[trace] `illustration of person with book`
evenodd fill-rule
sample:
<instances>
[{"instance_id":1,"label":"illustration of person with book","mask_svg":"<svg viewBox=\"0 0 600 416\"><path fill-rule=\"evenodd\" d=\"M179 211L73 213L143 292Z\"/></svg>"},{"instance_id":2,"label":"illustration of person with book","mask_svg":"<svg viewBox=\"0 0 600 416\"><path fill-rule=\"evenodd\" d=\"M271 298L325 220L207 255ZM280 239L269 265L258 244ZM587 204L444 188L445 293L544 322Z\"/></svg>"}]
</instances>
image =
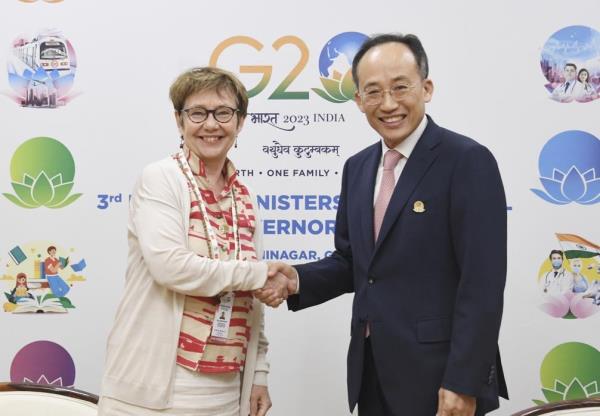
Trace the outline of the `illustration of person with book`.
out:
<instances>
[{"instance_id":1,"label":"illustration of person with book","mask_svg":"<svg viewBox=\"0 0 600 416\"><path fill-rule=\"evenodd\" d=\"M44 264L45 275L52 293L58 298L65 297L70 290L70 286L60 277L59 272L67 266L69 262L69 258L56 258L56 246L50 246L46 249L49 256L45 259Z\"/></svg>"},{"instance_id":2,"label":"illustration of person with book","mask_svg":"<svg viewBox=\"0 0 600 416\"><path fill-rule=\"evenodd\" d=\"M27 284L27 275L24 273L18 273L17 275L14 289L11 291L8 299L10 303L16 303L20 300L26 298L33 298L33 295L29 292L29 288Z\"/></svg>"}]
</instances>

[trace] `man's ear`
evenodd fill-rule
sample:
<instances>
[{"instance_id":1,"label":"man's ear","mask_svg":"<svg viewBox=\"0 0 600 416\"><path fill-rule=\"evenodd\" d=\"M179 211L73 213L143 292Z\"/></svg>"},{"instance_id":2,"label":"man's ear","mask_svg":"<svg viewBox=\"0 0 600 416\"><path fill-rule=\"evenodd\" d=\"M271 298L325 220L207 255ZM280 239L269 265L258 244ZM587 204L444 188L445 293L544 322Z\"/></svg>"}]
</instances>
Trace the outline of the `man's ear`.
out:
<instances>
[{"instance_id":1,"label":"man's ear","mask_svg":"<svg viewBox=\"0 0 600 416\"><path fill-rule=\"evenodd\" d=\"M428 78L424 80L423 80L424 100L428 104L431 100L433 95L434 87L433 82Z\"/></svg>"},{"instance_id":2,"label":"man's ear","mask_svg":"<svg viewBox=\"0 0 600 416\"><path fill-rule=\"evenodd\" d=\"M358 107L360 111L364 113L365 111L360 94L359 94L358 90L356 90L354 96L354 100Z\"/></svg>"}]
</instances>

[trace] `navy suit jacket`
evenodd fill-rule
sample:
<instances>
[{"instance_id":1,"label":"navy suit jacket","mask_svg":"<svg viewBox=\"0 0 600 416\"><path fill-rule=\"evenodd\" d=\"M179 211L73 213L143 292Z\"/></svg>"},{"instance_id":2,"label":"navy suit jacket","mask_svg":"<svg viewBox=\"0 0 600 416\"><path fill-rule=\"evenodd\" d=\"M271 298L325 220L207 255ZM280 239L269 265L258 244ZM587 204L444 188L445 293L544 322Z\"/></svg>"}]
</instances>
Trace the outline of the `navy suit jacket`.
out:
<instances>
[{"instance_id":1,"label":"navy suit jacket","mask_svg":"<svg viewBox=\"0 0 600 416\"><path fill-rule=\"evenodd\" d=\"M358 401L361 384L366 322L370 323L371 341L375 363L384 394L395 415L432 416L437 411L437 395L440 387L477 397L478 414L498 408L498 396L508 397L497 344L503 306L503 293L506 275L506 204L503 186L495 159L487 148L468 138L438 126L429 118L427 126L409 158L398 181L386 212L378 239L374 242L373 201L376 175L381 156L381 143L377 142L348 159L344 167L335 231L335 252L329 257L314 262L296 266L300 279L300 293L289 298L288 307L294 311L320 304L345 293L354 292L347 374L349 404L351 412ZM425 211L418 213L421 202Z\"/></svg>"}]
</instances>

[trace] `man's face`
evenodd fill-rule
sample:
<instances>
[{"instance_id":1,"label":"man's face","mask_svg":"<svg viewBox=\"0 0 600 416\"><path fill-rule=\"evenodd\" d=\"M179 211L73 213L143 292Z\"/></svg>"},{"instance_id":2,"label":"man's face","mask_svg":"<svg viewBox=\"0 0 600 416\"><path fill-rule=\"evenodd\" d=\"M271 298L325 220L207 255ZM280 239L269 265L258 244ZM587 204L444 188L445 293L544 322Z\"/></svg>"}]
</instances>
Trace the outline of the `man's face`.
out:
<instances>
[{"instance_id":1,"label":"man's face","mask_svg":"<svg viewBox=\"0 0 600 416\"><path fill-rule=\"evenodd\" d=\"M420 75L415 57L407 46L401 43L391 42L373 47L363 56L358 65L357 72L359 84L355 99L360 110L364 113L371 127L379 133L388 147L392 148L396 146L414 131L421 121L425 113L425 103L430 101L433 93L433 85L430 79L422 80ZM381 103L376 105L367 105L363 98L367 92L384 91ZM409 88L401 100L395 100L389 92L399 86Z\"/></svg>"},{"instance_id":2,"label":"man's face","mask_svg":"<svg viewBox=\"0 0 600 416\"><path fill-rule=\"evenodd\" d=\"M560 268L562 265L562 256L559 254L556 253L551 255L551 261L554 267L556 268Z\"/></svg>"},{"instance_id":3,"label":"man's face","mask_svg":"<svg viewBox=\"0 0 600 416\"><path fill-rule=\"evenodd\" d=\"M567 82L572 81L575 79L577 70L572 66L570 65L566 65L564 69L564 75L565 79Z\"/></svg>"}]
</instances>

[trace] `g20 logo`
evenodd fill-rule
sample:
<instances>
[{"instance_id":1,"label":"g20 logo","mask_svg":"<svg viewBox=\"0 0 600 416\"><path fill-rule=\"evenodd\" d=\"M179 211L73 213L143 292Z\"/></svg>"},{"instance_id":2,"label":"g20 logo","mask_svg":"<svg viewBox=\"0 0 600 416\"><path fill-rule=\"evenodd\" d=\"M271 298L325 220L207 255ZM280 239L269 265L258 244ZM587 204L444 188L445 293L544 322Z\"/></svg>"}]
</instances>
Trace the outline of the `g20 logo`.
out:
<instances>
[{"instance_id":1,"label":"g20 logo","mask_svg":"<svg viewBox=\"0 0 600 416\"><path fill-rule=\"evenodd\" d=\"M312 88L313 91L326 100L336 103L341 103L351 100L354 96L355 88L351 73L351 63L358 50L364 41L368 39L366 35L356 32L344 32L333 37L323 46L319 59L319 67L320 79L323 89L317 88ZM276 51L287 45L291 45L298 49L300 56L295 65L287 75L275 88L268 98L273 99L295 99L304 100L309 99L309 91L288 91L288 87L305 69L309 59L309 49L305 42L297 36L287 35L276 39L271 46ZM225 50L234 45L247 45L259 52L265 47L260 41L248 36L234 36L219 43L212 53L209 63L212 66L218 66L219 59ZM258 84L248 90L249 97L253 97L263 92L271 80L273 69L273 65L239 65L239 73L246 74L262 74L261 78Z\"/></svg>"}]
</instances>

